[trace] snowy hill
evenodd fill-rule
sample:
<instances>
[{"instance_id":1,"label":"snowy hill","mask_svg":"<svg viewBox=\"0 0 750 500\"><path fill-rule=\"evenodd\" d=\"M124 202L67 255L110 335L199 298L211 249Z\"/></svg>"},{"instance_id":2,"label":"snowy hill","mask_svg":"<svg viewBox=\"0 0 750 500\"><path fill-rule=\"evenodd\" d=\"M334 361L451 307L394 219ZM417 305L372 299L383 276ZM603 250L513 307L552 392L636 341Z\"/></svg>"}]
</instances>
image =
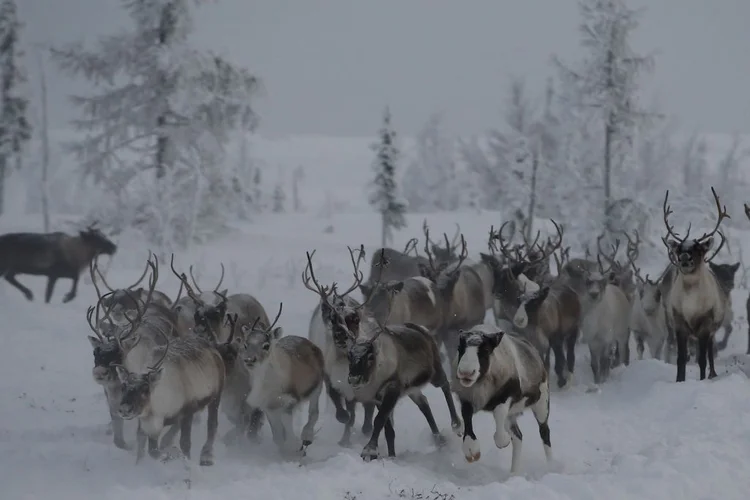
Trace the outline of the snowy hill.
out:
<instances>
[{"instance_id":1,"label":"snowy hill","mask_svg":"<svg viewBox=\"0 0 750 500\"><path fill-rule=\"evenodd\" d=\"M7 283L0 284L0 312L5 322L0 351L0 497L10 499L138 500L243 498L300 499L300 491L319 499L375 500L399 498L431 500L516 499L745 499L750 483L744 464L750 463L750 385L744 372L747 323L743 313L746 290L734 291L737 326L729 348L718 356L716 380L698 382L697 366L689 364L686 383L675 384L675 367L649 358L615 370L600 392L586 392L591 380L587 349L579 345L575 386L566 391L552 391L550 425L555 463L546 464L536 424L530 414L519 419L524 436L521 476L509 478L510 448L499 450L494 447L492 415L478 414L474 425L482 447L482 460L471 465L464 460L459 438L451 434L447 410L438 389L426 389L438 424L450 441L444 449L437 449L417 408L408 401L398 404L395 416L397 459L365 463L358 457L365 440L360 434L361 410L351 450L336 445L342 430L325 398L317 436L302 464L282 461L264 426L261 443L230 450L218 439L215 467L198 467L196 455L189 463L145 461L135 466L135 454L115 448L105 431L109 418L101 388L91 380L92 357L84 311L95 299L94 289L83 279L75 302L60 304L70 282L61 279L51 305L40 302L45 280L21 275L20 280L35 292L36 302L28 302ZM370 253L376 246L377 216L355 213L325 219L314 215L260 216L253 225L237 225L235 234L175 258L181 268L196 263L199 280L208 286L219 278L219 261L227 267L226 287L256 295L271 315L283 300L285 310L280 322L286 333L305 336L316 296L301 286L305 250L317 249L315 256L320 281L348 283L352 276L345 246L364 243ZM435 233L454 231L454 221L461 224L473 258L485 245L487 227L498 222L499 213L462 213L427 217ZM108 273L110 283L127 284L140 275L147 249L135 241L123 241ZM422 216L410 216L408 230L399 233L396 248L420 230ZM160 288L174 295L178 284L163 261ZM204 444L206 416L192 428L194 450ZM134 424L126 425L126 440L135 442ZM230 428L222 414L219 425L220 437ZM748 232L733 235L748 243ZM654 273L663 261L645 270ZM294 420L299 432L302 414ZM334 233L322 232L331 223ZM30 224L18 220L13 228ZM1 224L0 233L11 229Z\"/></svg>"}]
</instances>

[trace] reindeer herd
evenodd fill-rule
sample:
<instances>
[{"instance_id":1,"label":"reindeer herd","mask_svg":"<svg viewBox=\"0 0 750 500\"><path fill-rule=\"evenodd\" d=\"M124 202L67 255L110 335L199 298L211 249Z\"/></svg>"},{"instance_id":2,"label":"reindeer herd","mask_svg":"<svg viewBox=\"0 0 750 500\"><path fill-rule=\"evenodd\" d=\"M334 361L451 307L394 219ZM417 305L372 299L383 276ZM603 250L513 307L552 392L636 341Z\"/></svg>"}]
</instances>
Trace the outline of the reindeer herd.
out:
<instances>
[{"instance_id":1,"label":"reindeer herd","mask_svg":"<svg viewBox=\"0 0 750 500\"><path fill-rule=\"evenodd\" d=\"M405 395L418 407L439 447L446 442L423 390L429 384L442 391L453 431L463 438L463 452L468 462L478 460L482 452L472 422L476 412L491 412L495 421L494 442L499 449L512 445L511 473L518 471L523 438L516 418L528 408L535 416L547 459L551 459L549 374L552 354L558 388L571 386L577 342L587 344L595 384L606 383L612 368L630 362L629 339L634 336L639 360L647 347L652 357L670 362L676 350L677 382L684 381L689 356L697 358L701 379L717 376L713 361L718 350L727 346L733 315L730 295L738 265L711 262L726 242L720 224L729 217L712 188L717 214L715 228L697 238L680 237L671 225L667 191L663 207L667 265L657 280L642 274L637 262L641 243L638 233L624 234L625 260L618 259L619 238L608 249L600 236L596 254L571 258L562 227L552 220L556 234L540 242L541 233L512 244L515 228L510 222L489 230L488 253L480 252L478 261L469 260L466 241L459 228L451 241L433 242L425 220L423 256L417 251L418 239L412 239L402 251L383 247L373 253L367 280L361 268L366 259L364 247L349 249L353 280L345 289L337 283L321 284L315 275L314 252L307 252L302 284L317 297L307 336L285 335L280 325L283 303L272 322L263 305L251 294L220 289L225 274L212 290L203 291L192 275L176 270L173 254L169 267L181 284L174 300L159 288L159 260L149 253L145 270L135 284L122 288L111 287L97 265L98 254L113 254L117 247L91 226L78 236L14 234L0 236L0 265L5 279L31 299L31 292L14 279L19 273L48 275L47 302L58 277L74 280L65 302L74 298L79 274L87 267L99 300L86 311L94 360L93 380L105 390L115 447L130 449L123 433L123 420L137 420L136 460L140 462L146 450L154 458L190 457L192 427L197 413L206 411L207 439L200 452L200 465L213 465L220 410L232 425L222 439L228 445L257 438L266 420L275 443L285 456L300 457L314 440L321 393L325 390L344 429L339 444L350 447L357 406L365 412L361 431L369 438L360 455L366 462L378 457L379 436L384 433L388 456L395 456L394 407ZM298 436L293 429L293 412L308 402L307 421ZM724 339L716 343L715 333L724 326ZM171 445L179 432L179 452ZM494 321L484 322L489 310ZM148 276L148 287L139 286Z\"/></svg>"}]
</instances>

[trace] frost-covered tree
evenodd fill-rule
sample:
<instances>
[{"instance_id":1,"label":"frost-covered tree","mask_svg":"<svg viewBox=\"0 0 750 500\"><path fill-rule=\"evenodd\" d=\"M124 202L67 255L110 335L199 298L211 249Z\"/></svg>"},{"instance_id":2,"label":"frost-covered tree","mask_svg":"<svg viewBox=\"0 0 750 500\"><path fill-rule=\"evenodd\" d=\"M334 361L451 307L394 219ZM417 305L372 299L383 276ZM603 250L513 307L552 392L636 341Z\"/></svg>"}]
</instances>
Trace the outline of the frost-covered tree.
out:
<instances>
[{"instance_id":1,"label":"frost-covered tree","mask_svg":"<svg viewBox=\"0 0 750 500\"><path fill-rule=\"evenodd\" d=\"M624 0L580 0L579 7L582 19L580 26L582 37L581 43L587 55L577 65L569 65L556 61L563 80L576 88L575 103L586 116L583 122L595 127L593 138L601 145L599 150L604 214L617 197L612 191L614 186L626 185L625 165L634 158L634 141L639 125L649 116L639 105L639 80L644 73L653 67L652 57L637 54L631 47L630 40L633 31L637 28L641 11L629 8Z\"/></svg>"},{"instance_id":2,"label":"frost-covered tree","mask_svg":"<svg viewBox=\"0 0 750 500\"><path fill-rule=\"evenodd\" d=\"M383 117L383 123L378 135L379 141L371 146L376 155L373 164L373 168L375 176L372 182L369 200L370 204L381 216L381 244L385 247L391 239L393 230L397 230L406 227L405 211L407 207L405 202L399 196L396 178L396 170L399 159L399 150L396 143L396 133L392 126L390 109L386 106Z\"/></svg>"},{"instance_id":3,"label":"frost-covered tree","mask_svg":"<svg viewBox=\"0 0 750 500\"><path fill-rule=\"evenodd\" d=\"M20 32L22 25L18 17L15 0L1 0L0 5L0 214L4 213L6 182L10 166L20 169L22 164L22 154L27 143L31 137L31 126L28 115L28 100L24 95L26 76L21 64L22 53L20 47Z\"/></svg>"},{"instance_id":4,"label":"frost-covered tree","mask_svg":"<svg viewBox=\"0 0 750 500\"><path fill-rule=\"evenodd\" d=\"M292 174L292 194L293 210L296 214L302 211L302 206L299 189L301 183L305 177L305 173L304 169L302 165L298 165L294 170Z\"/></svg>"},{"instance_id":5,"label":"frost-covered tree","mask_svg":"<svg viewBox=\"0 0 750 500\"><path fill-rule=\"evenodd\" d=\"M257 122L250 103L259 81L244 69L234 66L219 56L193 49L188 41L192 30L191 0L120 0L131 20L131 28L100 38L94 50L77 43L53 50L53 58L70 75L83 77L97 89L93 94L72 97L82 116L72 122L85 137L72 146L86 177L105 189L107 199L118 198L109 218L116 226L127 227L133 223L147 226L147 235L157 243L184 245L202 232L215 230L237 207L233 184L240 182L243 189L251 185L251 179L234 179L224 171L224 147L234 129L252 130Z\"/></svg>"},{"instance_id":6,"label":"frost-covered tree","mask_svg":"<svg viewBox=\"0 0 750 500\"><path fill-rule=\"evenodd\" d=\"M408 203L410 210L422 212L434 210L445 211L455 211L462 203L462 181L457 168L453 141L446 137L442 130L442 114L434 113L416 136L416 156L407 167L402 180L403 194Z\"/></svg>"}]
</instances>

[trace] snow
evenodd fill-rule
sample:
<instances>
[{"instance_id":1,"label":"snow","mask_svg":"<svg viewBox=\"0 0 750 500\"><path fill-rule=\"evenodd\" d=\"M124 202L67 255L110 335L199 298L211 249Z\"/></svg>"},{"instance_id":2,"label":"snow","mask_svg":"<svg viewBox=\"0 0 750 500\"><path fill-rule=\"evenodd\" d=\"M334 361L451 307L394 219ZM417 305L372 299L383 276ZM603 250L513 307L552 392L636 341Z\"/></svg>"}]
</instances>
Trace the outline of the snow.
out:
<instances>
[{"instance_id":1,"label":"snow","mask_svg":"<svg viewBox=\"0 0 750 500\"><path fill-rule=\"evenodd\" d=\"M92 357L84 311L95 299L93 287L82 278L77 299L68 304L60 303L70 281L59 280L51 305L41 302L44 278L18 277L35 292L35 302L27 302L19 292L6 283L0 284L0 313L6 322L0 343L0 493L1 499L196 499L239 498L300 499L300 491L315 499L379 500L384 498L431 499L609 499L745 499L750 488L750 396L750 385L743 370L750 365L745 353L747 324L744 315L745 290L733 292L738 325L727 350L720 353L717 363L718 379L698 382L697 366L689 364L686 383L675 384L676 367L649 358L614 370L610 380L592 392L587 346L578 346L576 380L572 389L552 392L550 423L554 462L548 465L532 414L519 418L524 440L520 475L509 477L511 450L494 448L492 414L478 414L474 426L484 452L478 462L470 464L464 460L460 439L451 433L448 413L439 391L429 387L425 392L449 445L437 450L422 415L408 399L396 408L397 458L366 463L358 456L365 441L360 432L361 408L352 449L342 449L336 444L344 427L336 421L325 394L317 437L302 462L283 462L271 440L267 423L262 430L262 442L229 449L217 440L215 466L199 468L197 454L205 439L205 414L194 427L192 460L163 463L146 458L136 466L134 452L119 451L105 432L109 418L102 389L91 380ZM313 215L262 215L251 225L237 225L234 234L176 257L176 266L196 265L201 283L216 283L220 261L228 268L225 284L232 291L253 293L272 315L282 300L285 308L280 323L286 334L307 335L308 322L317 298L300 284L305 250L318 249L314 257L320 281L349 283L351 272L346 245L364 244L370 255L380 233L376 214L356 213L323 219ZM427 216L433 233L452 232L458 221L474 254L484 249L488 227L502 219L499 213L462 212ZM132 239L122 238L107 277L110 284L132 282L141 272L148 249ZM396 249L421 230L422 216L409 215L409 227L397 234ZM160 289L174 295L178 285L166 262L161 262ZM37 221L14 220L12 224L0 224L0 232L39 226ZM135 442L134 423L126 424L126 440ZM230 427L222 414L219 426L220 438ZM294 418L298 433L304 420L304 410ZM643 271L656 274L658 264ZM322 232L330 223L333 233Z\"/></svg>"}]
</instances>

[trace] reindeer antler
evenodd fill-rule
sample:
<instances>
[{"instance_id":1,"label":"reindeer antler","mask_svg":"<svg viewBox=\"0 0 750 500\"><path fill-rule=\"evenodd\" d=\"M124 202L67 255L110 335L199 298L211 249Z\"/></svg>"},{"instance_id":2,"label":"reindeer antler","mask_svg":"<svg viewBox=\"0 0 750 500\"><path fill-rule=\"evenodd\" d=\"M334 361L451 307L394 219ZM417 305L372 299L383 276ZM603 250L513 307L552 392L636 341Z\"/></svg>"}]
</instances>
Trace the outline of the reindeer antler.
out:
<instances>
[{"instance_id":1,"label":"reindeer antler","mask_svg":"<svg viewBox=\"0 0 750 500\"><path fill-rule=\"evenodd\" d=\"M187 277L184 272L179 274L174 267L174 252L171 256L170 265L171 270L181 283L180 288L180 293L184 286L184 288L188 296L195 302L199 302L199 300L193 289L190 285L188 281Z\"/></svg>"}]
</instances>

